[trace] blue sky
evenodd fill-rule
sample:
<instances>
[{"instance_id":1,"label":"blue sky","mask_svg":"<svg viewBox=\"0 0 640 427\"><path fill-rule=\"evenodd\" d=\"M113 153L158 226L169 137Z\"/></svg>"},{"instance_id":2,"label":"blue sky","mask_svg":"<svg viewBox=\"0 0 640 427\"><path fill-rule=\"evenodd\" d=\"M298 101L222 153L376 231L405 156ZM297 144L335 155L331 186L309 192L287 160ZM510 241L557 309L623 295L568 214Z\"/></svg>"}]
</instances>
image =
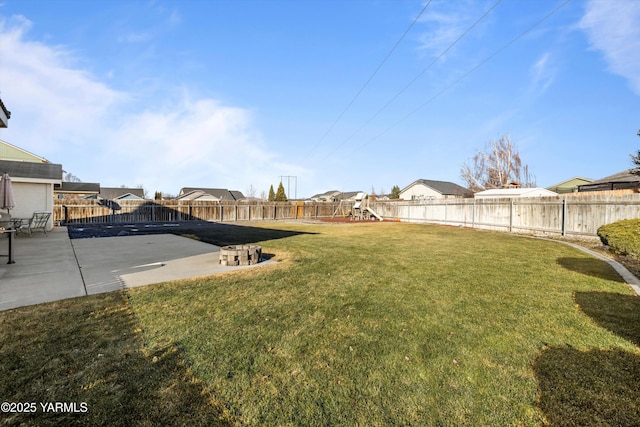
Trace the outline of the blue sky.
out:
<instances>
[{"instance_id":1,"label":"blue sky","mask_svg":"<svg viewBox=\"0 0 640 427\"><path fill-rule=\"evenodd\" d=\"M8 129L0 129L0 139L44 157L85 181L108 186L143 186L151 197L156 190L176 195L181 187L229 188L259 195L287 175L291 197L307 197L327 190L388 192L394 184L402 188L419 178L461 183L460 168L484 144L508 133L540 186L549 186L576 175L597 179L630 168L630 157L640 146L640 4L638 0L501 0L431 0L396 0L300 0L68 1L0 0L0 96L12 114Z\"/></svg>"}]
</instances>

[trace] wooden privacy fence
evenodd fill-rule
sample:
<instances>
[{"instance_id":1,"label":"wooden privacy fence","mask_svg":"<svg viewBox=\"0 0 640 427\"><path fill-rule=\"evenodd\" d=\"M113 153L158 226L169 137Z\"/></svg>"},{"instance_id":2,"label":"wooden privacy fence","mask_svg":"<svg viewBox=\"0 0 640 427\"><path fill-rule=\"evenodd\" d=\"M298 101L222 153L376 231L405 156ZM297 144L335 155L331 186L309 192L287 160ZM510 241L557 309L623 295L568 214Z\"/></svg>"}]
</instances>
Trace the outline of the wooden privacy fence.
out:
<instances>
[{"instance_id":1,"label":"wooden privacy fence","mask_svg":"<svg viewBox=\"0 0 640 427\"><path fill-rule=\"evenodd\" d=\"M561 197L510 199L446 199L423 201L418 203L408 202L373 202L370 206L386 219L394 218L401 221L435 223L484 229L524 233L535 233L551 235L596 237L599 226L620 220L640 217L640 193L620 194L607 194L587 193L583 195L573 195Z\"/></svg>"},{"instance_id":2,"label":"wooden privacy fence","mask_svg":"<svg viewBox=\"0 0 640 427\"><path fill-rule=\"evenodd\" d=\"M510 199L439 199L416 202L404 201L382 201L370 202L369 206L385 219L412 222L434 223L520 233L534 233L551 235L596 237L599 226L620 220L640 217L640 193L616 194L604 194L595 192L561 197ZM54 204L54 220L57 224L90 223L128 223L202 221L229 222L271 220L294 220L331 218L336 212L340 215L351 210L352 203L301 202L258 203L195 201L182 202L172 201L119 201L120 210L112 210L93 200L56 200Z\"/></svg>"},{"instance_id":3,"label":"wooden privacy fence","mask_svg":"<svg viewBox=\"0 0 640 427\"><path fill-rule=\"evenodd\" d=\"M337 208L338 203L308 203L296 202L258 203L247 203L237 202L221 203L209 201L194 201L182 202L170 200L162 201L154 201L146 200L140 201L130 200L118 201L119 210L113 210L100 204L94 200L68 200L62 199L54 201L54 220L56 224L106 224L195 221L212 221L216 222L239 221L311 219L331 217Z\"/></svg>"}]
</instances>

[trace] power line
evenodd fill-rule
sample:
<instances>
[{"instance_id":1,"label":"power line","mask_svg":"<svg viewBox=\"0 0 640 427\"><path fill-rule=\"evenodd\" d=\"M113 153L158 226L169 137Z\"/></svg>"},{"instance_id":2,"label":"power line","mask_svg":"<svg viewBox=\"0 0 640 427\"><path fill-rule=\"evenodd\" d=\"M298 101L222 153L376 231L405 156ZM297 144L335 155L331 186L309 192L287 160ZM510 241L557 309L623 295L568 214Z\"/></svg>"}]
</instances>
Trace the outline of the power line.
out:
<instances>
[{"instance_id":1,"label":"power line","mask_svg":"<svg viewBox=\"0 0 640 427\"><path fill-rule=\"evenodd\" d=\"M304 160L306 160L309 156L324 140L335 127L340 120L353 104L361 94L395 50L411 29L433 0L429 0L392 48L380 63L355 95L320 139L308 152Z\"/></svg>"},{"instance_id":2,"label":"power line","mask_svg":"<svg viewBox=\"0 0 640 427\"><path fill-rule=\"evenodd\" d=\"M333 151L336 151L349 141L391 104L421 77L439 60L464 37L494 9L495 9L502 0L498 0L462 34L443 51L425 68L414 78L407 84L386 103L379 109L357 129L348 137L339 144ZM328 158L331 153L330 153L325 157Z\"/></svg>"},{"instance_id":3,"label":"power line","mask_svg":"<svg viewBox=\"0 0 640 427\"><path fill-rule=\"evenodd\" d=\"M367 141L367 143L373 142L401 123L457 84L465 78L488 62L528 33L543 22L544 22L572 0L566 0L539 20L511 40L457 79L421 104L418 107L373 138ZM357 148L345 156L348 157L352 155L364 145L364 143L356 147Z\"/></svg>"}]
</instances>

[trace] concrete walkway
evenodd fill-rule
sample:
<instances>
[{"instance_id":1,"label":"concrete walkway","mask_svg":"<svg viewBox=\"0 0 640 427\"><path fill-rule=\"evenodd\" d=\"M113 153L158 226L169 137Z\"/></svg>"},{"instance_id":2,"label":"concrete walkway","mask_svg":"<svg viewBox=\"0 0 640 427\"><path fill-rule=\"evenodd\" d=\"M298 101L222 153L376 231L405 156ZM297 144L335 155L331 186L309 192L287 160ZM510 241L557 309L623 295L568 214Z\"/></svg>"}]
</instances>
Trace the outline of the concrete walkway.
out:
<instances>
[{"instance_id":1,"label":"concrete walkway","mask_svg":"<svg viewBox=\"0 0 640 427\"><path fill-rule=\"evenodd\" d=\"M218 273L267 265L276 261L265 261L253 266L232 267L219 265L219 247L171 234L143 235L78 239L71 240L65 228L60 226L46 236L41 233L34 233L33 237L19 236L14 241L14 254L15 264L7 264L8 257L0 256L0 310L111 291L119 289ZM7 255L7 239L0 239L0 255Z\"/></svg>"},{"instance_id":2,"label":"concrete walkway","mask_svg":"<svg viewBox=\"0 0 640 427\"><path fill-rule=\"evenodd\" d=\"M550 239L542 239L561 243L568 245L584 252L594 257L602 260L609 264L635 292L640 296L640 280L621 264L618 262L599 253L577 244L565 241L561 241Z\"/></svg>"}]
</instances>

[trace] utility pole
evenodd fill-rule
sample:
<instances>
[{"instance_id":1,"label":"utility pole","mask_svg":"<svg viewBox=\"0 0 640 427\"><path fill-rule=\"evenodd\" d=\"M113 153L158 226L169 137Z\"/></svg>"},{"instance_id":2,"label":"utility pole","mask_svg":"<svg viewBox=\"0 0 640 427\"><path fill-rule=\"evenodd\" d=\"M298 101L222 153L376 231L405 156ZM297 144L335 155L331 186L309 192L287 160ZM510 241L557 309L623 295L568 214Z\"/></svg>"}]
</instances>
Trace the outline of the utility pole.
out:
<instances>
[{"instance_id":1,"label":"utility pole","mask_svg":"<svg viewBox=\"0 0 640 427\"><path fill-rule=\"evenodd\" d=\"M295 193L294 199L297 199L297 176L280 176L280 181L282 184L282 179L285 178L287 179L287 198L290 199L290 183L292 178L294 179Z\"/></svg>"}]
</instances>

